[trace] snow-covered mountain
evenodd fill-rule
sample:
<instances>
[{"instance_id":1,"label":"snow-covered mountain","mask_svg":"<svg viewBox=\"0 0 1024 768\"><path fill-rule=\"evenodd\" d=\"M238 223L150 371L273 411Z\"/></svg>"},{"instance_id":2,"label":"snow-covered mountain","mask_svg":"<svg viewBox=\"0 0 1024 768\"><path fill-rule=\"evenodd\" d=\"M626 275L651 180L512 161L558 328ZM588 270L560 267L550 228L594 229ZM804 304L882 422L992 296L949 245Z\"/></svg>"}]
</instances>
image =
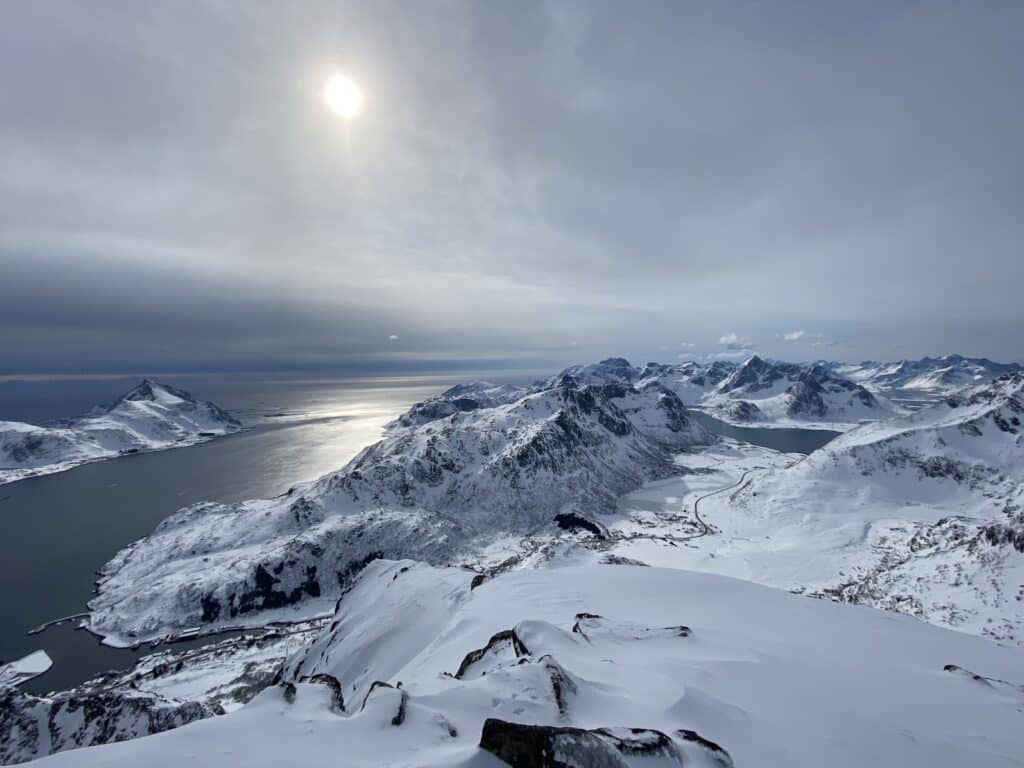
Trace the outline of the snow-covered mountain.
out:
<instances>
[{"instance_id":1,"label":"snow-covered mountain","mask_svg":"<svg viewBox=\"0 0 1024 768\"><path fill-rule=\"evenodd\" d=\"M889 363L870 361L852 364L833 363L829 366L838 374L857 382L876 392L902 395L906 397L940 397L968 387L986 384L1005 374L1024 371L1024 367L1016 363L999 363L983 358L971 358L953 354L935 358L927 357L917 360L906 360Z\"/></svg>"},{"instance_id":2,"label":"snow-covered mountain","mask_svg":"<svg viewBox=\"0 0 1024 768\"><path fill-rule=\"evenodd\" d=\"M572 366L547 380L543 386L551 386L563 377L568 376L583 384L603 385L610 384L631 384L639 378L640 370L631 365L624 357L606 358L598 363Z\"/></svg>"},{"instance_id":3,"label":"snow-covered mountain","mask_svg":"<svg viewBox=\"0 0 1024 768\"><path fill-rule=\"evenodd\" d=\"M786 426L819 425L847 429L862 421L884 419L905 412L884 397L836 373L836 363L791 363L768 360L755 355L740 363L717 361L706 363L688 361L674 365L652 362L636 367L623 357L608 358L593 364L572 366L530 388L475 382L457 386L418 405L389 425L391 429L414 426L458 412L476 410L514 401L525 394L549 388L568 376L582 385L600 386L615 385L641 388L646 385L657 384L675 393L684 404L697 406L730 423L742 424L755 422Z\"/></svg>"},{"instance_id":4,"label":"snow-covered mountain","mask_svg":"<svg viewBox=\"0 0 1024 768\"><path fill-rule=\"evenodd\" d=\"M768 360L755 355L738 364L724 361L705 363L689 361L675 365L648 363L642 367L634 367L624 358L610 358L595 364L566 369L561 375L570 375L581 381L594 384L617 383L636 385L655 383L673 391L685 404L697 406L726 421L734 423L762 422L767 424L794 425L820 424L848 428L863 420L885 419L904 412L883 397L873 394L864 387L836 374L827 363L791 363Z\"/></svg>"},{"instance_id":5,"label":"snow-covered mountain","mask_svg":"<svg viewBox=\"0 0 1024 768\"><path fill-rule=\"evenodd\" d=\"M863 420L875 420L888 418L902 412L881 396L874 395L862 386L832 373L827 366L819 363L808 365L772 362L753 356L736 368L704 401L710 409L740 420L769 420L773 421L857 423Z\"/></svg>"},{"instance_id":6,"label":"snow-covered mountain","mask_svg":"<svg viewBox=\"0 0 1024 768\"><path fill-rule=\"evenodd\" d=\"M668 476L674 471L673 454L716 439L691 419L677 396L653 382L639 388L619 385L583 386L572 376L563 376L549 387L528 394L508 404L457 412L418 426L393 430L386 438L364 450L340 470L274 499L227 505L200 503L167 518L151 535L122 551L103 570L97 597L91 603L90 628L113 642L131 643L193 628L262 623L274 615L290 617L324 611L365 563L377 557L413 557L430 562L443 562L460 552L501 535L522 535L556 527L560 520L585 520L614 511L617 497L649 480Z\"/></svg>"},{"instance_id":7,"label":"snow-covered mountain","mask_svg":"<svg viewBox=\"0 0 1024 768\"><path fill-rule=\"evenodd\" d=\"M514 402L529 392L529 388L510 385L500 385L485 381L478 380L456 385L436 396L417 403L399 418L387 425L389 429L412 427L462 412L468 412Z\"/></svg>"},{"instance_id":8,"label":"snow-covered mountain","mask_svg":"<svg viewBox=\"0 0 1024 768\"><path fill-rule=\"evenodd\" d=\"M542 569L507 572L478 585L472 572L405 561L375 560L342 598L329 628L287 663L279 681L238 711L144 739L56 755L44 764L56 767L178 766L195 762L249 768L307 765L461 767L548 766L731 768L737 766L801 768L1014 766L1024 752L1024 734L1018 724L1024 701L1024 659L1018 649L1002 648L980 638L948 632L911 619L804 598L731 579L670 569L576 563L571 559Z\"/></svg>"},{"instance_id":9,"label":"snow-covered mountain","mask_svg":"<svg viewBox=\"0 0 1024 768\"><path fill-rule=\"evenodd\" d=\"M705 365L695 361L687 361L676 365L649 363L638 372L639 381L654 380L672 390L688 405L698 404L718 387L736 368L736 364L728 361L716 361Z\"/></svg>"},{"instance_id":10,"label":"snow-covered mountain","mask_svg":"<svg viewBox=\"0 0 1024 768\"><path fill-rule=\"evenodd\" d=\"M716 532L695 542L690 550L655 554L630 545L617 550L622 556L681 567L706 569L787 589L795 589L912 614L928 621L1010 643L1024 643L1024 459L1024 374L1013 374L954 396L911 415L856 427L788 468L776 466L743 475L732 492L710 496L701 503L702 518Z\"/></svg>"},{"instance_id":11,"label":"snow-covered mountain","mask_svg":"<svg viewBox=\"0 0 1024 768\"><path fill-rule=\"evenodd\" d=\"M0 484L28 477L62 471L86 462L132 453L187 445L240 430L242 424L213 403L196 400L187 392L146 379L111 405L97 408L87 416L49 426L37 426L20 422L0 421Z\"/></svg>"}]
</instances>

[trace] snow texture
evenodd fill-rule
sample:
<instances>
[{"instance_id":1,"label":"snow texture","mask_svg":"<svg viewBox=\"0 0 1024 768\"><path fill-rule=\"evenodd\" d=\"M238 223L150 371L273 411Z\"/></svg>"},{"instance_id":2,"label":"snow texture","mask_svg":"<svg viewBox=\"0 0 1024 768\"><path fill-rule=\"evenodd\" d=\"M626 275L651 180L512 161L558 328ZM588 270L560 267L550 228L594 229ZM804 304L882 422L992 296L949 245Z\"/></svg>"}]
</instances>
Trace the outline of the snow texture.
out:
<instances>
[{"instance_id":1,"label":"snow texture","mask_svg":"<svg viewBox=\"0 0 1024 768\"><path fill-rule=\"evenodd\" d=\"M41 763L48 766L179 766L199 762L224 768L296 765L466 767L531 766L761 766L857 768L868 764L917 768L1016 766L1024 752L1024 732L1020 728L1024 659L1018 650L895 615L795 596L742 581L679 570L566 562L502 574L473 588L473 573L414 562L378 560L367 567L341 600L333 621L313 644L289 659L280 681L239 710L147 738L56 755Z\"/></svg>"}]
</instances>

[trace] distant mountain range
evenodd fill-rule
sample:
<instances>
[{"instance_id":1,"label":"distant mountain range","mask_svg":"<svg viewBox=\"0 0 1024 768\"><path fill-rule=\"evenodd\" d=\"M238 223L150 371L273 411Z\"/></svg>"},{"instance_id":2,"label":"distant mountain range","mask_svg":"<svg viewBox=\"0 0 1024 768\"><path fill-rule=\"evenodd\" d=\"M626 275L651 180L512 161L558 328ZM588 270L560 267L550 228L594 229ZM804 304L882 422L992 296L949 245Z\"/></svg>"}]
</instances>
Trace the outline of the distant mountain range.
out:
<instances>
[{"instance_id":1,"label":"distant mountain range","mask_svg":"<svg viewBox=\"0 0 1024 768\"><path fill-rule=\"evenodd\" d=\"M82 752L67 764L176 764L194 752L194 737L247 746L286 764L301 740L304 758L356 749L367 764L406 764L413 749L425 765L481 765L495 757L515 764L548 765L552 753L576 765L674 765L728 768L773 755L772 764L868 763L1001 765L1020 748L1014 722L1024 701L1024 669L1018 651L900 617L796 597L743 581L895 611L1014 646L1024 641L1024 374L961 357L917 360L910 379L881 378L900 364L862 364L857 382L837 363L792 364L753 357L741 363L631 364L620 357L569 369L525 388L470 381L415 405L343 468L272 499L186 507L115 556L102 570L87 627L122 646L237 627L276 627L260 639L233 638L63 693L38 698L8 687L0 691L1 754L17 759L165 730L256 698L239 713L125 749ZM806 457L716 437L695 420L685 401L734 420L844 424L845 433ZM894 405L882 391L904 391L929 376L931 400L915 411ZM177 407L182 394L146 383L128 402ZM807 708L807 694L828 693L829 707ZM971 371L972 385L946 369ZM277 622L307 621L285 631Z\"/></svg>"},{"instance_id":2,"label":"distant mountain range","mask_svg":"<svg viewBox=\"0 0 1024 768\"><path fill-rule=\"evenodd\" d=\"M34 476L62 471L84 463L134 453L183 446L235 432L243 428L237 420L213 403L198 400L184 391L146 379L110 405L98 407L86 416L46 426L38 426L20 422L0 421L0 484Z\"/></svg>"},{"instance_id":3,"label":"distant mountain range","mask_svg":"<svg viewBox=\"0 0 1024 768\"><path fill-rule=\"evenodd\" d=\"M999 363L983 358L971 358L955 354L935 358L927 357L917 360L907 360L886 363L869 361L854 364L828 363L834 372L878 392L909 396L942 396L966 387L989 383L1001 375L1024 371L1024 366L1017 363Z\"/></svg>"},{"instance_id":4,"label":"distant mountain range","mask_svg":"<svg viewBox=\"0 0 1024 768\"><path fill-rule=\"evenodd\" d=\"M455 387L418 405L392 423L391 427L405 427L445 417L453 413L471 411L513 401L527 393L541 390L568 376L583 385L627 387L657 385L674 392L685 404L699 407L724 420L735 423L793 424L804 425L819 423L846 429L862 420L885 418L904 412L883 397L854 382L835 373L828 363L803 364L772 361L753 356L741 363L717 362L706 364L687 362L675 365L652 363L636 367L623 358L611 358L589 365L573 366L530 387L518 387L479 381Z\"/></svg>"},{"instance_id":5,"label":"distant mountain range","mask_svg":"<svg viewBox=\"0 0 1024 768\"><path fill-rule=\"evenodd\" d=\"M687 405L696 406L727 422L788 426L823 426L844 430L862 422L889 418L907 413L906 407L893 399L922 401L938 399L968 387L990 382L999 376L1024 370L1021 365L996 363L983 358L968 358L956 355L892 363L869 362L850 364L825 361L794 363L771 360L755 355L739 363L717 361L706 363L688 361L677 364L648 363L636 368L623 358L611 358L593 365L572 367L566 371L586 381L656 382L675 392Z\"/></svg>"}]
</instances>

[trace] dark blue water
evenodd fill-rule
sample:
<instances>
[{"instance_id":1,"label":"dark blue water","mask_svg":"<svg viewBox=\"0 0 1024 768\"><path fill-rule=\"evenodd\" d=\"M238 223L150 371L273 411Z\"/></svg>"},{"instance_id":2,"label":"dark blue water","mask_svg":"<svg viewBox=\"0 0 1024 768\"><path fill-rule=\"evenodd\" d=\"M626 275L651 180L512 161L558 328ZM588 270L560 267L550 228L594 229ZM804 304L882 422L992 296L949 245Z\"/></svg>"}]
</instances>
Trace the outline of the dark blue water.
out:
<instances>
[{"instance_id":1,"label":"dark blue water","mask_svg":"<svg viewBox=\"0 0 1024 768\"><path fill-rule=\"evenodd\" d=\"M789 428L745 427L734 426L692 408L690 412L694 419L716 433L721 435L782 452L808 454L825 445L841 433L835 431L816 429Z\"/></svg>"}]
</instances>

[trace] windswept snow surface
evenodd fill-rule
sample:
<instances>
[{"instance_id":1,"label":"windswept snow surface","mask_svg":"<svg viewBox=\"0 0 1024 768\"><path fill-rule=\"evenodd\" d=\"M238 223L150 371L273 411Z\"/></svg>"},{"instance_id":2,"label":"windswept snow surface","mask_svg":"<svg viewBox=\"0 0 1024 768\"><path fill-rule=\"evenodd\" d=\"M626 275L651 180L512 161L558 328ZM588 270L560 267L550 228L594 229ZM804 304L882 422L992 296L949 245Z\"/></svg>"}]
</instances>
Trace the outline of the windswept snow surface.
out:
<instances>
[{"instance_id":1,"label":"windswept snow surface","mask_svg":"<svg viewBox=\"0 0 1024 768\"><path fill-rule=\"evenodd\" d=\"M218 765L222 768L296 765L497 767L503 765L766 767L790 768L1020 766L1024 748L1020 719L1024 703L1024 658L1019 651L892 614L799 597L728 578L669 569L595 565L586 552L540 569L508 572L473 587L473 573L406 561L375 561L341 599L333 624L287 663L281 685L267 689L241 710L146 738L60 754L42 761L41 765L88 767Z\"/></svg>"},{"instance_id":2,"label":"windswept snow surface","mask_svg":"<svg viewBox=\"0 0 1024 768\"><path fill-rule=\"evenodd\" d=\"M414 427L394 429L388 437L363 451L344 468L274 499L228 505L200 503L169 517L149 536L122 551L103 569L96 598L90 604L89 628L114 644L131 644L191 630L260 625L271 619L294 620L328 612L338 594L367 562L378 557L412 557L439 564L504 535L523 535L556 528L556 515L574 515L587 518L614 513L619 495L676 472L673 455L717 439L691 419L676 395L654 383L638 389L626 386L582 386L572 377L562 377L554 385L526 395L509 404L456 413Z\"/></svg>"},{"instance_id":3,"label":"windswept snow surface","mask_svg":"<svg viewBox=\"0 0 1024 768\"><path fill-rule=\"evenodd\" d=\"M133 453L188 445L241 430L240 423L213 403L198 401L186 392L146 379L109 407L95 409L90 415L47 427L18 422L0 421L0 484L34 476L63 471L83 463Z\"/></svg>"}]
</instances>

